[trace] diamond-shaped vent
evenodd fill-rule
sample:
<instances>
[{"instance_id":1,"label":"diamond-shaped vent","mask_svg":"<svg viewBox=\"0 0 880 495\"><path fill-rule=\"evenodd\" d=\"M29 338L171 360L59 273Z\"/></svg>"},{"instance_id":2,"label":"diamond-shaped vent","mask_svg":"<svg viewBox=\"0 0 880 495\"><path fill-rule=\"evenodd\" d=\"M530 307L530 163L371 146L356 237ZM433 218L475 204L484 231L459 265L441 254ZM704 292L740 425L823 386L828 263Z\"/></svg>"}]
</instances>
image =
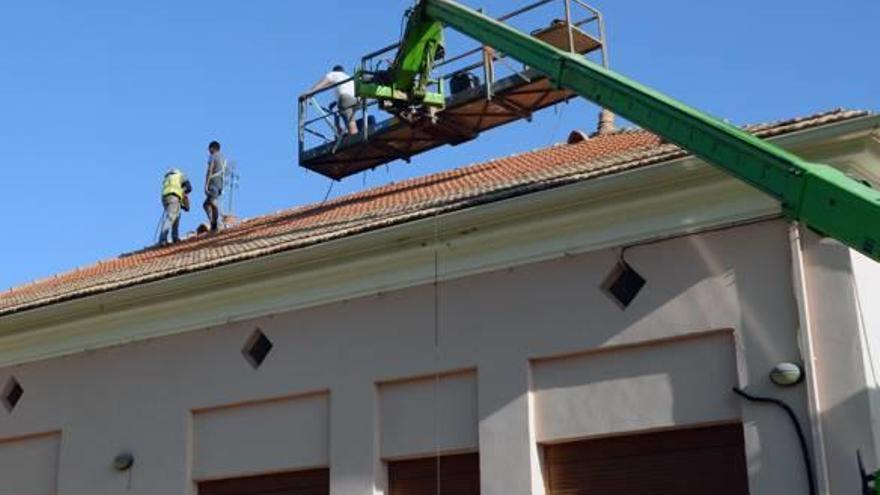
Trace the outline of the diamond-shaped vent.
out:
<instances>
[{"instance_id":1,"label":"diamond-shaped vent","mask_svg":"<svg viewBox=\"0 0 880 495\"><path fill-rule=\"evenodd\" d=\"M265 334L258 328L248 341L243 350L243 353L252 366L256 369L262 365L274 346Z\"/></svg>"},{"instance_id":2,"label":"diamond-shaped vent","mask_svg":"<svg viewBox=\"0 0 880 495\"><path fill-rule=\"evenodd\" d=\"M606 280L602 287L607 294L625 309L631 304L646 284L646 280L629 265L625 262L621 260Z\"/></svg>"},{"instance_id":3,"label":"diamond-shaped vent","mask_svg":"<svg viewBox=\"0 0 880 495\"><path fill-rule=\"evenodd\" d=\"M15 378L11 378L3 390L2 399L3 404L9 412L12 412L18 404L24 392L22 387Z\"/></svg>"}]
</instances>

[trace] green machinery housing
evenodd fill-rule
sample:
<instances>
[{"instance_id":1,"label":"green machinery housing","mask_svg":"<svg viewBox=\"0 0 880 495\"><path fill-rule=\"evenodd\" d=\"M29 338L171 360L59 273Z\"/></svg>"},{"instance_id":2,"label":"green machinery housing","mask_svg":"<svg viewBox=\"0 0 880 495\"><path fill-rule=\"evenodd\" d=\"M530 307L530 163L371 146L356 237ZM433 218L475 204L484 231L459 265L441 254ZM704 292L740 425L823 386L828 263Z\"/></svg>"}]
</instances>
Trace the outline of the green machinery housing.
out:
<instances>
[{"instance_id":1,"label":"green machinery housing","mask_svg":"<svg viewBox=\"0 0 880 495\"><path fill-rule=\"evenodd\" d=\"M613 112L677 145L778 200L788 219L801 222L823 235L832 237L880 262L880 192L830 166L808 162L781 148L608 69L577 54L567 52L452 0L421 0L410 12L406 30L393 63L382 79L361 73L355 77L360 97L379 100L385 107L438 109L443 107L443 90L431 91L431 72L443 45L443 27L449 27L519 62L549 78L556 87L564 88Z\"/></svg>"},{"instance_id":2,"label":"green machinery housing","mask_svg":"<svg viewBox=\"0 0 880 495\"><path fill-rule=\"evenodd\" d=\"M442 83L431 78L435 61L443 56L444 47L443 38L443 26L441 22L424 17L424 9L413 9L408 14L408 20L404 38L389 71L379 74L367 74L362 71L358 73L355 79L356 91L359 97L376 99L385 102L389 110L397 106L402 110L414 104L418 104L430 109L444 108L445 96ZM436 90L430 91L433 86Z\"/></svg>"}]
</instances>

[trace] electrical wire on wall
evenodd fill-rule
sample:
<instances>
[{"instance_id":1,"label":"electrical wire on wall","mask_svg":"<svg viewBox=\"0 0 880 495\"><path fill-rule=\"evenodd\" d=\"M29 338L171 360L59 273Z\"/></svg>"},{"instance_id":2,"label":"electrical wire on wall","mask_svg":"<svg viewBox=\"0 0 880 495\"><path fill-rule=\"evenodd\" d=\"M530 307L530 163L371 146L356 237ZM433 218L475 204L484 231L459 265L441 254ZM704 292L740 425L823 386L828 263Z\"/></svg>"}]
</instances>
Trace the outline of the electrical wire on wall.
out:
<instances>
[{"instance_id":1,"label":"electrical wire on wall","mask_svg":"<svg viewBox=\"0 0 880 495\"><path fill-rule=\"evenodd\" d=\"M798 438L808 484L808 493L811 495L817 495L815 474L810 458L806 436L800 423L793 409L786 403L779 399L768 397L760 397L752 395L735 386L732 391L749 402L757 403L761 403L773 405L781 409L786 413L794 428Z\"/></svg>"}]
</instances>

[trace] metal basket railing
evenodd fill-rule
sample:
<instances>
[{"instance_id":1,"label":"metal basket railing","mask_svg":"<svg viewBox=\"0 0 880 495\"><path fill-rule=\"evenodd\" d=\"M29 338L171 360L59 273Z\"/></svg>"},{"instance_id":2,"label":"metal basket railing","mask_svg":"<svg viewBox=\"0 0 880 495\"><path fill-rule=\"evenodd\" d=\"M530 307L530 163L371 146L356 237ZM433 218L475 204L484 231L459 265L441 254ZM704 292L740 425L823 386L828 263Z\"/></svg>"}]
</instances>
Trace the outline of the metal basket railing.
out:
<instances>
[{"instance_id":1,"label":"metal basket railing","mask_svg":"<svg viewBox=\"0 0 880 495\"><path fill-rule=\"evenodd\" d=\"M347 131L341 111L334 99L338 87L355 81L353 77L320 90L306 93L299 97L298 120L298 141L301 154L323 147L328 147L330 152L335 152L345 139ZM449 54L435 66L435 76L431 82L437 90L441 84L444 89L449 87L453 79L462 74L467 74L483 89L486 98L492 98L492 90L495 82L510 76L527 78L527 68L491 48L476 44L455 54ZM598 52L599 62L607 67L609 63L604 19L600 11L581 0L540 0L500 16L497 20L511 24L520 19L531 20L529 15L543 19L543 25L540 21L532 29L546 27L547 13L556 8L556 14L550 18L555 22L563 22L569 36L569 49L574 50L574 29L580 29L588 33L599 41L600 45ZM379 102L360 100L356 109L360 139L367 141L379 124L395 118L380 108ZM358 69L363 72L378 72L391 63L399 47L398 42L367 54L361 58ZM451 91L446 91L449 100L457 96ZM516 25L521 29L529 29L523 25Z\"/></svg>"}]
</instances>

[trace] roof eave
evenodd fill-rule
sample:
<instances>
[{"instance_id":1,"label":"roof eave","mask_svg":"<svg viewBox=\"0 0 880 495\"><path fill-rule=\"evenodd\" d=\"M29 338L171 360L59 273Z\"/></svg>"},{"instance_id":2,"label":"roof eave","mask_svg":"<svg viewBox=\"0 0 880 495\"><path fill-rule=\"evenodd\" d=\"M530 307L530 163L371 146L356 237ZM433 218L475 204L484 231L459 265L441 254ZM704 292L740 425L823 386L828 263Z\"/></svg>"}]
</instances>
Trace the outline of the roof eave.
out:
<instances>
[{"instance_id":1,"label":"roof eave","mask_svg":"<svg viewBox=\"0 0 880 495\"><path fill-rule=\"evenodd\" d=\"M604 198L620 198L630 192L645 193L664 181L701 180L718 172L690 156L643 168L438 215L434 218L424 218L303 248L230 264L7 315L0 318L0 365L25 359L30 360L218 325L419 284L430 280L433 272L429 269L435 237L443 243L467 244L467 238L481 229L502 231L519 222L534 221ZM864 139L880 128L880 116L867 116L771 138L775 142L787 148L812 149ZM119 330L118 335L84 339L74 346L25 353L22 348L42 335L65 333L97 332L98 327ZM554 256L558 253L509 256L509 261L483 262L473 267L449 267L441 276L451 278ZM307 284L308 279L338 285L336 289L293 303L282 295L292 283ZM570 247L568 253L589 251L635 241L640 237L665 235L669 232L633 233ZM764 202L740 216L760 217L779 213L772 203ZM190 318L187 313L202 307L225 305L227 309L208 317ZM240 298L248 290L264 298L245 305L227 304ZM399 262L394 274L380 272L382 268ZM363 280L368 271L369 284L352 283L354 277ZM734 217L719 217L714 223L737 221ZM699 229L700 225L682 226L681 231ZM436 221L441 228L435 233Z\"/></svg>"}]
</instances>

